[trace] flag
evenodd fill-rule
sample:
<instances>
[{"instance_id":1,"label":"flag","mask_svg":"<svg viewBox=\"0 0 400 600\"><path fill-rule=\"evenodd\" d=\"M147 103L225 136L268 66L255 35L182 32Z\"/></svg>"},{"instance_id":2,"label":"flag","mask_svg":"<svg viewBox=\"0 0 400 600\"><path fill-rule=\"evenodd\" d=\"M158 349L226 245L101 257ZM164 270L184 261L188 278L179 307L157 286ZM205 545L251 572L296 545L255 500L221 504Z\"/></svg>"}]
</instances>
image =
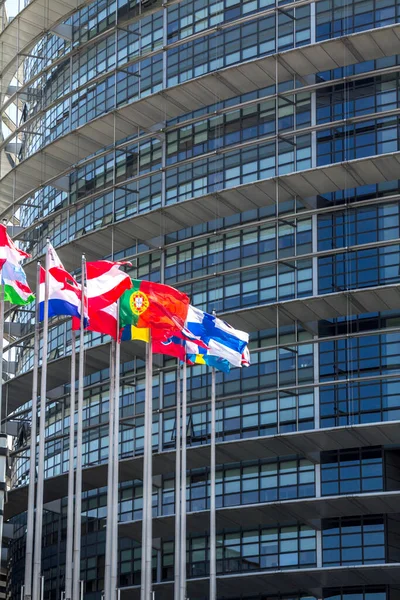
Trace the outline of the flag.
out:
<instances>
[{"instance_id":1,"label":"flag","mask_svg":"<svg viewBox=\"0 0 400 600\"><path fill-rule=\"evenodd\" d=\"M242 366L244 366L249 367L251 363L250 360L250 353L248 347L249 346L246 346L242 354Z\"/></svg>"},{"instance_id":2,"label":"flag","mask_svg":"<svg viewBox=\"0 0 400 600\"><path fill-rule=\"evenodd\" d=\"M146 328L139 328L132 325L126 325L121 331L121 341L128 341L139 340L143 341L147 343L150 341L150 329Z\"/></svg>"},{"instance_id":3,"label":"flag","mask_svg":"<svg viewBox=\"0 0 400 600\"><path fill-rule=\"evenodd\" d=\"M111 305L97 311L91 311L85 330L112 336L116 341L117 337L117 303L110 304ZM75 332L80 329L80 319L74 317L72 321L72 328Z\"/></svg>"},{"instance_id":4,"label":"flag","mask_svg":"<svg viewBox=\"0 0 400 600\"><path fill-rule=\"evenodd\" d=\"M93 311L97 311L117 302L121 295L130 288L132 284L129 275L119 270L121 266L128 263L101 260L99 261L86 263L86 292L89 321L93 315Z\"/></svg>"},{"instance_id":5,"label":"flag","mask_svg":"<svg viewBox=\"0 0 400 600\"><path fill-rule=\"evenodd\" d=\"M227 360L219 357L206 354L187 354L187 358L194 364L199 364L208 366L229 374L231 365Z\"/></svg>"},{"instance_id":6,"label":"flag","mask_svg":"<svg viewBox=\"0 0 400 600\"><path fill-rule=\"evenodd\" d=\"M34 296L28 285L25 273L20 264L23 259L31 256L23 251L18 249L8 234L6 225L0 224L0 255L1 283L4 287L4 300L13 304L20 305L24 305L28 304L34 300Z\"/></svg>"},{"instance_id":7,"label":"flag","mask_svg":"<svg viewBox=\"0 0 400 600\"><path fill-rule=\"evenodd\" d=\"M70 316L80 319L81 287L72 276L66 271L55 250L50 243L48 246L48 259L49 267L48 271L49 293L49 300L48 305L49 317L60 316ZM42 321L44 317L45 289L46 271L42 266L40 270L39 293L39 317Z\"/></svg>"},{"instance_id":8,"label":"flag","mask_svg":"<svg viewBox=\"0 0 400 600\"><path fill-rule=\"evenodd\" d=\"M21 250L16 247L13 241L9 236L7 232L7 228L5 224L0 224L0 267L1 269L6 261L12 264L16 264L22 261L23 259L32 257L31 255Z\"/></svg>"},{"instance_id":9,"label":"flag","mask_svg":"<svg viewBox=\"0 0 400 600\"><path fill-rule=\"evenodd\" d=\"M4 286L4 300L17 305L26 305L32 302L35 298L27 282L26 275L22 267L18 264L13 265L11 262L7 261L3 265L1 275L1 282Z\"/></svg>"},{"instance_id":10,"label":"flag","mask_svg":"<svg viewBox=\"0 0 400 600\"><path fill-rule=\"evenodd\" d=\"M188 311L189 299L187 295L169 286L142 280L132 280L132 288L123 294L120 301L120 326L133 325L138 328L149 328L153 337L165 337L183 330Z\"/></svg>"},{"instance_id":11,"label":"flag","mask_svg":"<svg viewBox=\"0 0 400 600\"><path fill-rule=\"evenodd\" d=\"M190 305L185 326L192 334L199 337L207 346L207 354L225 359L233 366L242 367L242 357L249 340L249 335L242 331L235 329L222 320Z\"/></svg>"},{"instance_id":12,"label":"flag","mask_svg":"<svg viewBox=\"0 0 400 600\"><path fill-rule=\"evenodd\" d=\"M194 364L186 355L185 342L180 338L175 336L171 336L166 340L152 340L152 349L153 353L167 355L173 357L179 358L182 362L186 362L190 364Z\"/></svg>"}]
</instances>

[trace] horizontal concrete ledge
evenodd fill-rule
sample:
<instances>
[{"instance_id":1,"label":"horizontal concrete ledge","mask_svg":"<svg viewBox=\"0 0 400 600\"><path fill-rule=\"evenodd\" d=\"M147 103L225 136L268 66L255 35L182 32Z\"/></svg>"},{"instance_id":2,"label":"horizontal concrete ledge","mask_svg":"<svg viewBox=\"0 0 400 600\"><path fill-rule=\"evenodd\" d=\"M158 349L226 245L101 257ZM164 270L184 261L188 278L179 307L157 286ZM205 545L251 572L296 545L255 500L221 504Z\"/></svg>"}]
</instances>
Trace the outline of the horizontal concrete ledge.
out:
<instances>
[{"instance_id":1,"label":"horizontal concrete ledge","mask_svg":"<svg viewBox=\"0 0 400 600\"><path fill-rule=\"evenodd\" d=\"M341 316L400 309L400 284L395 284L388 286L383 286L309 297L269 304L250 307L237 311L221 313L222 317L228 320L231 325L250 332L265 328L276 327L278 313L280 326L291 324L297 319L304 323L315 323L320 320L335 318ZM32 379L32 371L13 377L4 383L7 396L7 402L5 408L7 415L31 399ZM70 362L69 355L48 362L47 389L50 391L70 382L69 368ZM89 374L100 370L109 366L109 343L105 343L89 348L85 352L85 373ZM122 362L130 360L135 356L144 358L144 344L140 342L127 342L121 344L121 358ZM153 363L157 366L161 366L162 358L155 354ZM316 330L314 324L308 327Z\"/></svg>"},{"instance_id":2,"label":"horizontal concrete ledge","mask_svg":"<svg viewBox=\"0 0 400 600\"><path fill-rule=\"evenodd\" d=\"M237 440L218 442L216 446L216 458L217 464L235 463L294 455L304 456L318 461L319 452L328 450L375 446L386 446L397 445L400 438L400 421L391 421L383 423L377 423L295 432ZM119 461L119 478L120 482L142 479L143 471L143 456L137 456ZM107 479L107 463L83 468L83 487L85 491L106 485ZM8 500L5 506L5 520L26 510L28 486L12 489L8 494ZM66 473L44 481L44 501L45 503L67 496L68 475ZM206 468L210 463L210 445L188 447L187 458L187 469ZM170 450L153 454L153 476L175 472L175 450Z\"/></svg>"},{"instance_id":3,"label":"horizontal concrete ledge","mask_svg":"<svg viewBox=\"0 0 400 600\"><path fill-rule=\"evenodd\" d=\"M87 260L96 260L100 257L109 256L131 246L134 239L148 243L159 238L161 231L163 235L199 224L215 220L216 213L221 218L275 204L278 194L279 202L285 202L296 197L303 199L311 199L310 208L316 208L316 198L325 193L388 181L396 180L400 171L400 152L380 155L291 173L286 175L260 180L197 197L192 198L142 214L131 217L113 224L107 223L103 226L87 233L57 249L66 268L72 271L78 267L76 257L82 253L86 254ZM25 266L29 278L34 282L36 263L36 259Z\"/></svg>"},{"instance_id":4,"label":"horizontal concrete ledge","mask_svg":"<svg viewBox=\"0 0 400 600\"><path fill-rule=\"evenodd\" d=\"M364 61L387 57L400 53L400 25L396 24L304 46L223 69L166 89L131 103L99 117L83 125L79 128L59 138L23 161L0 179L0 209L6 210L48 181L57 178L79 161L116 142L137 133L138 129L153 130L164 120L168 120L213 104L216 97L223 100L262 88L275 83L277 66L279 81L289 81L295 73L298 78L326 70Z\"/></svg>"},{"instance_id":5,"label":"horizontal concrete ledge","mask_svg":"<svg viewBox=\"0 0 400 600\"><path fill-rule=\"evenodd\" d=\"M239 529L244 526L249 529L254 527L265 526L287 525L298 522L320 529L322 518L339 517L356 516L368 514L389 514L399 512L400 491L338 496L327 496L319 498L301 498L297 499L220 508L216 510L217 526L217 531ZM153 539L174 537L175 527L175 515L153 517ZM187 533L201 533L209 530L210 520L210 511L187 512ZM136 520L129 522L120 522L119 527L119 536L141 541L142 529L142 520Z\"/></svg>"},{"instance_id":6,"label":"horizontal concrete ledge","mask_svg":"<svg viewBox=\"0 0 400 600\"><path fill-rule=\"evenodd\" d=\"M273 594L283 594L300 591L314 594L319 598L323 588L334 587L365 585L398 585L400 578L400 564L394 563L383 565L367 565L347 566L261 571L255 570L254 564L250 565L243 559L243 569L247 571L240 574L221 575L217 577L217 586L218 598L237 598L242 595ZM188 579L188 598L195 600L208 598L209 588L209 578ZM173 581L153 585L156 596L166 600L172 600L174 591ZM140 586L120 588L121 600L135 600L140 598Z\"/></svg>"}]
</instances>

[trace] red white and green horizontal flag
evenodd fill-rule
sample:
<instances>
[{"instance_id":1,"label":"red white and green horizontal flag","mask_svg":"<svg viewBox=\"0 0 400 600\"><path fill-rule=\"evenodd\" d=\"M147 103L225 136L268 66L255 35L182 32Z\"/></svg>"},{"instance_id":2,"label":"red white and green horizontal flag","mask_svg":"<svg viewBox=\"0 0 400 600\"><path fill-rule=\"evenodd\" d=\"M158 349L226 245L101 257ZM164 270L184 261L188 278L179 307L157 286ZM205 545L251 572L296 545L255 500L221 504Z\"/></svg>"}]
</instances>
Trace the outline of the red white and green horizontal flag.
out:
<instances>
[{"instance_id":1,"label":"red white and green horizontal flag","mask_svg":"<svg viewBox=\"0 0 400 600\"><path fill-rule=\"evenodd\" d=\"M4 287L4 299L12 304L21 305L25 305L31 303L35 297L29 287L25 273L20 264L23 259L29 257L30 255L18 249L8 235L6 225L0 224L0 257L1 283Z\"/></svg>"}]
</instances>

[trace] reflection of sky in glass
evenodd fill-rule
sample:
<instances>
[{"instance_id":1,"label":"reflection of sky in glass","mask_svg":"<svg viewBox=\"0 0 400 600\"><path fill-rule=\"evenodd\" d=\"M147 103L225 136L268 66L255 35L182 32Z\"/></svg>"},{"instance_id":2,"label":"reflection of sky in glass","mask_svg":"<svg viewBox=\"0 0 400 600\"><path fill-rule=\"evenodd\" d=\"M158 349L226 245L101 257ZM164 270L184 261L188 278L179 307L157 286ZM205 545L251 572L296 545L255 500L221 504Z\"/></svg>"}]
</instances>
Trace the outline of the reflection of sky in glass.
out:
<instances>
[{"instance_id":1,"label":"reflection of sky in glass","mask_svg":"<svg viewBox=\"0 0 400 600\"><path fill-rule=\"evenodd\" d=\"M23 0L6 0L5 4L6 4L7 13L9 17L15 16L23 6L24 4Z\"/></svg>"}]
</instances>

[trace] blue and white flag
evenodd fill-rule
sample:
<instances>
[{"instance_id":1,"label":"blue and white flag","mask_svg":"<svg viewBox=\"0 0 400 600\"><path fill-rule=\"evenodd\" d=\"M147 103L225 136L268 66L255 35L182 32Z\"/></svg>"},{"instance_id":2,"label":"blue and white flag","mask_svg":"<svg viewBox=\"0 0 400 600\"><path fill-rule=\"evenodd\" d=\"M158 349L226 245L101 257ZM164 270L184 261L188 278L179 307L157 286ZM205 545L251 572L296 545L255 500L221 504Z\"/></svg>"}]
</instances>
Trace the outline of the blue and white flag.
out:
<instances>
[{"instance_id":1,"label":"blue and white flag","mask_svg":"<svg viewBox=\"0 0 400 600\"><path fill-rule=\"evenodd\" d=\"M193 335L201 339L207 346L207 355L214 356L227 360L233 366L241 367L244 364L243 359L243 355L246 351L249 340L249 335L242 331L235 329L225 322L213 315L207 313L190 305L185 326Z\"/></svg>"}]
</instances>

